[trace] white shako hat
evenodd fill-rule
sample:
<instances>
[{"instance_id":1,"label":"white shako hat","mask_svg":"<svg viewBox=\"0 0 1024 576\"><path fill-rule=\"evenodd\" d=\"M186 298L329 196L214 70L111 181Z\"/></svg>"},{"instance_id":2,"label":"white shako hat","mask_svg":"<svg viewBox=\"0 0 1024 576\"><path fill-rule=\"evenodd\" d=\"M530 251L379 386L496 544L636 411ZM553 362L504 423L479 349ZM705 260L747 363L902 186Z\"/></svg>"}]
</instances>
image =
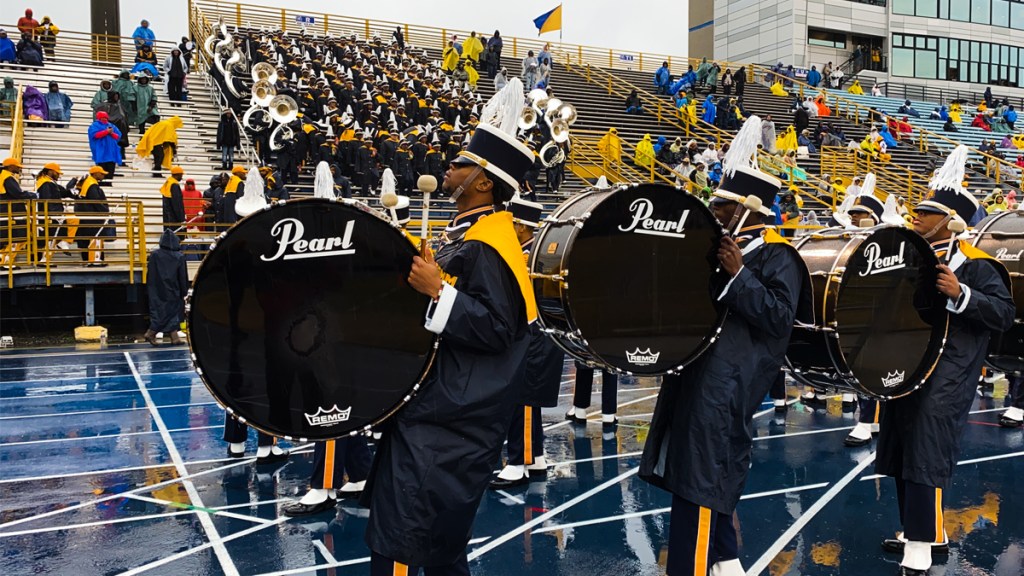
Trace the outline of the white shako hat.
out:
<instances>
[{"instance_id":1,"label":"white shako hat","mask_svg":"<svg viewBox=\"0 0 1024 576\"><path fill-rule=\"evenodd\" d=\"M517 194L508 202L507 209L512 215L514 222L535 228L539 227L539 225L543 211L543 205L539 203L526 200Z\"/></svg>"},{"instance_id":2,"label":"white shako hat","mask_svg":"<svg viewBox=\"0 0 1024 576\"><path fill-rule=\"evenodd\" d=\"M942 167L938 170L930 181L929 186L933 192L915 207L915 210L945 214L962 220L966 225L970 225L973 218L979 211L979 202L962 186L965 170L965 164L970 150L965 145L958 145L950 154Z\"/></svg>"},{"instance_id":3,"label":"white shako hat","mask_svg":"<svg viewBox=\"0 0 1024 576\"><path fill-rule=\"evenodd\" d=\"M514 190L518 190L519 182L534 163L534 153L517 138L518 124L525 106L522 82L517 78L513 78L504 88L491 97L481 112L480 121L466 150L461 151L453 161L454 164L476 164L493 176L499 178Z\"/></svg>"},{"instance_id":4,"label":"white shako hat","mask_svg":"<svg viewBox=\"0 0 1024 576\"><path fill-rule=\"evenodd\" d=\"M763 215L771 215L776 196L782 188L782 181L757 169L755 155L759 141L760 143L762 119L753 114L745 122L737 134L723 160L723 173L720 184L712 196L712 201L730 201L743 204L748 196L754 196L760 199L761 206L758 212Z\"/></svg>"}]
</instances>

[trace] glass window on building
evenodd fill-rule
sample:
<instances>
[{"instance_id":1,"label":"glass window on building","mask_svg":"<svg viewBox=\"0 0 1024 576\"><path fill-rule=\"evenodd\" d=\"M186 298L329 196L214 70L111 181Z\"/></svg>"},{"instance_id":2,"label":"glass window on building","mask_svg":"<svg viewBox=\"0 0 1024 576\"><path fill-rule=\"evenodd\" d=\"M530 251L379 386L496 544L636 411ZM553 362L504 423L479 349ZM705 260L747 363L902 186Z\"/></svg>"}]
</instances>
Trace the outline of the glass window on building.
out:
<instances>
[{"instance_id":1,"label":"glass window on building","mask_svg":"<svg viewBox=\"0 0 1024 576\"><path fill-rule=\"evenodd\" d=\"M1024 59L1021 54L1024 48L995 43L952 39L906 34L894 34L892 38L891 73L895 76L911 77L925 79L941 79L982 84L993 83L1020 86L1024 78Z\"/></svg>"},{"instance_id":2,"label":"glass window on building","mask_svg":"<svg viewBox=\"0 0 1024 576\"><path fill-rule=\"evenodd\" d=\"M808 44L812 45L821 46L832 48L842 49L846 48L846 32L832 32L832 31L808 28Z\"/></svg>"},{"instance_id":3,"label":"glass window on building","mask_svg":"<svg viewBox=\"0 0 1024 576\"><path fill-rule=\"evenodd\" d=\"M1024 30L1024 0L892 0L893 14L907 15L997 26Z\"/></svg>"}]
</instances>

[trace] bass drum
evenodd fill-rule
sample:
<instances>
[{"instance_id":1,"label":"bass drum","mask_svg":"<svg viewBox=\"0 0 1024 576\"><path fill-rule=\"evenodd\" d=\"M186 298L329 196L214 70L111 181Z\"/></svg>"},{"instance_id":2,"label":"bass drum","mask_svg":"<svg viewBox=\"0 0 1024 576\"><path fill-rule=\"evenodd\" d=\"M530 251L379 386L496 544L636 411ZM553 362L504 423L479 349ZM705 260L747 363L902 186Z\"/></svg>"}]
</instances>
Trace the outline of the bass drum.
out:
<instances>
[{"instance_id":1,"label":"bass drum","mask_svg":"<svg viewBox=\"0 0 1024 576\"><path fill-rule=\"evenodd\" d=\"M422 327L427 301L406 283L416 249L397 228L369 208L354 201L305 199L278 204L250 215L221 236L201 264L189 294L187 311L191 352L198 373L218 403L239 420L269 434L302 441L337 438L367 430L400 408L417 390L434 358L434 336Z\"/></svg>"},{"instance_id":2,"label":"bass drum","mask_svg":"<svg viewBox=\"0 0 1024 576\"><path fill-rule=\"evenodd\" d=\"M1015 322L1009 331L992 337L987 360L988 364L995 369L1007 373L1024 373L1024 210L1000 212L987 217L977 224L971 238L971 243L1002 263L1008 271L1011 282L1011 291L1016 307Z\"/></svg>"},{"instance_id":3,"label":"bass drum","mask_svg":"<svg viewBox=\"0 0 1024 576\"><path fill-rule=\"evenodd\" d=\"M924 383L940 357L948 323L948 315L935 287L938 260L927 242L912 231L898 227L877 227L861 231L827 230L798 239L796 246L810 273L814 295L814 326L796 325L787 352L787 361L795 380L819 389L838 389L881 399L892 399L911 393Z\"/></svg>"},{"instance_id":4,"label":"bass drum","mask_svg":"<svg viewBox=\"0 0 1024 576\"><path fill-rule=\"evenodd\" d=\"M622 372L648 375L672 373L693 360L711 344L724 319L710 297L710 283L722 229L709 210L696 198L679 189L667 185L645 184L584 192L562 204L543 225L529 259L542 326L567 353L589 364L609 367Z\"/></svg>"}]
</instances>

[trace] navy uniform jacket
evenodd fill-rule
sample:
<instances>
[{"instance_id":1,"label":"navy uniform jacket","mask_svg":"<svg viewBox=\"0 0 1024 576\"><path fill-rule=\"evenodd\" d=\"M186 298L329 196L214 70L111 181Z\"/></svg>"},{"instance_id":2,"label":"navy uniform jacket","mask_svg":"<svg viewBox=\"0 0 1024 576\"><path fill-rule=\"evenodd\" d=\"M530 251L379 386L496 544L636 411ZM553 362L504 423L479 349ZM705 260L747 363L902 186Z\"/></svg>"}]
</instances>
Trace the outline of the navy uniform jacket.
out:
<instances>
[{"instance_id":1,"label":"navy uniform jacket","mask_svg":"<svg viewBox=\"0 0 1024 576\"><path fill-rule=\"evenodd\" d=\"M481 241L463 241L470 223L492 212L490 207L461 214L449 228L450 242L440 249L436 257L448 283L426 326L441 335L436 360L421 391L391 420L378 449L362 503L372 509L365 538L372 551L402 563L421 566L451 565L465 554L477 508L488 486L513 414L516 376L529 344L526 304L515 275L496 249ZM512 242L518 246L509 216L507 227Z\"/></svg>"},{"instance_id":2,"label":"navy uniform jacket","mask_svg":"<svg viewBox=\"0 0 1024 576\"><path fill-rule=\"evenodd\" d=\"M992 333L1003 332L1011 327L1015 314L1015 306L1009 291L1005 269L996 261L982 257L979 250L960 242L949 264L961 284L963 295L958 302L950 302L946 307L951 313L943 355L923 387L910 395L887 402L882 413L877 451L876 472L929 486L947 488L959 455L961 434L966 424ZM944 257L944 242L939 257Z\"/></svg>"},{"instance_id":3,"label":"navy uniform jacket","mask_svg":"<svg viewBox=\"0 0 1024 576\"><path fill-rule=\"evenodd\" d=\"M679 374L664 377L640 468L641 478L695 504L726 514L732 514L741 495L749 469L752 440L752 418L779 373L799 306L802 318L810 309L811 294L806 269L796 251L770 231L764 237L740 242L745 267L723 289L715 287L711 294L722 294L719 300L729 312L719 337L712 347Z\"/></svg>"}]
</instances>

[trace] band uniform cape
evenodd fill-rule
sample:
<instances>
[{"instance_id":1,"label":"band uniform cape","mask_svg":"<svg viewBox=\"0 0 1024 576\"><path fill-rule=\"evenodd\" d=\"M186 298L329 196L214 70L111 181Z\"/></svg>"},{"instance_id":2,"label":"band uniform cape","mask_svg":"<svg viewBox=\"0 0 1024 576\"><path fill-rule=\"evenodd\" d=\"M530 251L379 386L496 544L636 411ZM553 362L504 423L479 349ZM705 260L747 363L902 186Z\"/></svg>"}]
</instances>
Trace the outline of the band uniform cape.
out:
<instances>
[{"instance_id":1,"label":"band uniform cape","mask_svg":"<svg viewBox=\"0 0 1024 576\"><path fill-rule=\"evenodd\" d=\"M366 534L367 545L376 553L405 564L427 566L451 565L465 554L476 512L490 479L508 429L516 400L516 377L529 345L528 323L536 318L535 299L509 212L493 213L489 207L467 212L453 222L448 242L435 256L452 290L447 287L428 324L440 321L446 299L454 295L433 366L421 391L390 421L383 437L361 502L372 510ZM458 225L475 217L480 218L467 229Z\"/></svg>"},{"instance_id":2,"label":"band uniform cape","mask_svg":"<svg viewBox=\"0 0 1024 576\"><path fill-rule=\"evenodd\" d=\"M178 237L170 230L164 230L160 240L159 249L150 253L148 261L147 289L150 317L150 328L157 332L177 331L184 316L184 298L189 286L186 260L181 251Z\"/></svg>"},{"instance_id":3,"label":"band uniform cape","mask_svg":"<svg viewBox=\"0 0 1024 576\"><path fill-rule=\"evenodd\" d=\"M961 301L946 307L951 311L948 331L943 354L924 386L912 394L887 402L881 418L875 472L928 486L947 488L959 455L961 434L966 424L992 333L1000 333L1010 328L1013 321L1015 307L1009 291L1009 277L1002 265L966 242L959 241L949 265L962 286L966 286L969 291Z\"/></svg>"},{"instance_id":4,"label":"band uniform cape","mask_svg":"<svg viewBox=\"0 0 1024 576\"><path fill-rule=\"evenodd\" d=\"M806 269L795 249L771 229L763 234L738 243L743 253L743 268L727 287L720 274L712 281L711 293L718 301L728 309L728 315L718 339L709 350L674 376L665 376L642 457L639 475L645 480L697 505L728 514L733 512L741 495L749 468L752 442L752 418L780 371L795 318L810 322L811 296Z\"/></svg>"}]
</instances>

